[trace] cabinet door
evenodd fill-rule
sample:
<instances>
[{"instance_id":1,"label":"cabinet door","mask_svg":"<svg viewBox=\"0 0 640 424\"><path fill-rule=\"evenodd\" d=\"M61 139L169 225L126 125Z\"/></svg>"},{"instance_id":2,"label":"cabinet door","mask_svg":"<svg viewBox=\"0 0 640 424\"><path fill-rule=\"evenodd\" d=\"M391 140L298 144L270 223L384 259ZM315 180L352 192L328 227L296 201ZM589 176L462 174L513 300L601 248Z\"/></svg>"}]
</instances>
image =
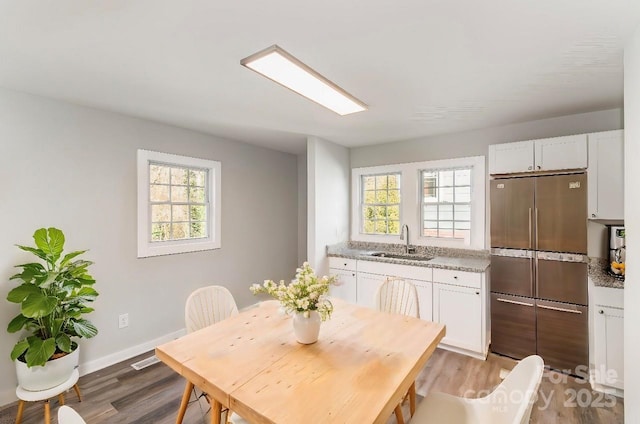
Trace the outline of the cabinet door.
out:
<instances>
[{"instance_id":1,"label":"cabinet door","mask_svg":"<svg viewBox=\"0 0 640 424\"><path fill-rule=\"evenodd\" d=\"M536 353L536 317L534 300L530 298L496 293L491 293L491 351L519 359Z\"/></svg>"},{"instance_id":2,"label":"cabinet door","mask_svg":"<svg viewBox=\"0 0 640 424\"><path fill-rule=\"evenodd\" d=\"M357 291L356 282L356 273L352 271L348 271L330 268L330 274L336 277L338 285L330 286L330 295L354 304L357 302L356 289Z\"/></svg>"},{"instance_id":3,"label":"cabinet door","mask_svg":"<svg viewBox=\"0 0 640 424\"><path fill-rule=\"evenodd\" d=\"M489 172L491 175L498 174L505 174L523 172L532 172L534 169L534 141L524 141L518 142L499 144L489 146Z\"/></svg>"},{"instance_id":4,"label":"cabinet door","mask_svg":"<svg viewBox=\"0 0 640 424\"><path fill-rule=\"evenodd\" d=\"M624 365L623 332L624 313L622 309L598 306L597 305L594 322L594 330L595 374L596 382L600 384L621 389L624 389Z\"/></svg>"},{"instance_id":5,"label":"cabinet door","mask_svg":"<svg viewBox=\"0 0 640 424\"><path fill-rule=\"evenodd\" d=\"M441 343L478 352L482 351L482 315L481 311L482 303L479 289L435 283L433 287L434 302L433 315L434 321L446 325L446 334Z\"/></svg>"},{"instance_id":6,"label":"cabinet door","mask_svg":"<svg viewBox=\"0 0 640 424\"><path fill-rule=\"evenodd\" d=\"M375 308L375 298L378 287L384 282L387 277L382 275L363 273L359 272L357 275L357 285L356 296L357 304L366 307Z\"/></svg>"},{"instance_id":7,"label":"cabinet door","mask_svg":"<svg viewBox=\"0 0 640 424\"><path fill-rule=\"evenodd\" d=\"M583 169L588 167L587 154L588 150L587 145L587 137L584 133L583 135L568 136L551 138L547 139L535 140L535 171L574 169Z\"/></svg>"},{"instance_id":8,"label":"cabinet door","mask_svg":"<svg viewBox=\"0 0 640 424\"><path fill-rule=\"evenodd\" d=\"M530 249L534 247L533 231L535 183L536 179L532 177L525 178L497 178L490 181L491 221L491 247L499 248Z\"/></svg>"},{"instance_id":9,"label":"cabinet door","mask_svg":"<svg viewBox=\"0 0 640 424\"><path fill-rule=\"evenodd\" d=\"M430 282L414 280L410 281L415 285L418 296L419 310L419 315L421 319L428 321L433 321L433 304L432 283Z\"/></svg>"},{"instance_id":10,"label":"cabinet door","mask_svg":"<svg viewBox=\"0 0 640 424\"><path fill-rule=\"evenodd\" d=\"M588 307L581 306L564 303L536 300L537 334L537 353L544 359L545 365L558 370L566 370L571 373L579 373L581 367L588 369L589 360L588 349Z\"/></svg>"},{"instance_id":11,"label":"cabinet door","mask_svg":"<svg viewBox=\"0 0 640 424\"><path fill-rule=\"evenodd\" d=\"M588 215L589 219L620 220L624 219L624 138L622 130L592 134L588 136L589 144L588 184Z\"/></svg>"},{"instance_id":12,"label":"cabinet door","mask_svg":"<svg viewBox=\"0 0 640 424\"><path fill-rule=\"evenodd\" d=\"M536 209L534 218L535 224L535 250L555 252L565 252L587 254L587 179L584 173L553 176L544 176L535 178L536 182Z\"/></svg>"}]
</instances>

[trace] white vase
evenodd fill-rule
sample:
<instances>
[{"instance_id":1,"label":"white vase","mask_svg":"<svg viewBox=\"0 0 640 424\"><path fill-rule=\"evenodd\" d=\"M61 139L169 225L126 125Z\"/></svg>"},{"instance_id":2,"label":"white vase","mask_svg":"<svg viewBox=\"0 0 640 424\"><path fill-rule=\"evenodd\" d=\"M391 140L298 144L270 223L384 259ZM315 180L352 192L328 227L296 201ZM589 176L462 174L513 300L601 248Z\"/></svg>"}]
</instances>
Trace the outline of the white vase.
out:
<instances>
[{"instance_id":1,"label":"white vase","mask_svg":"<svg viewBox=\"0 0 640 424\"><path fill-rule=\"evenodd\" d=\"M77 366L79 361L79 345L73 352L57 359L48 361L44 366L34 366L30 368L23 362L15 359L16 371L19 385L25 390L30 391L41 391L49 389L59 385L67 381Z\"/></svg>"},{"instance_id":2,"label":"white vase","mask_svg":"<svg viewBox=\"0 0 640 424\"><path fill-rule=\"evenodd\" d=\"M294 333L297 341L302 344L312 344L317 342L320 330L321 320L319 313L316 311L310 311L309 318L305 317L303 313L295 313L292 320L293 324Z\"/></svg>"}]
</instances>

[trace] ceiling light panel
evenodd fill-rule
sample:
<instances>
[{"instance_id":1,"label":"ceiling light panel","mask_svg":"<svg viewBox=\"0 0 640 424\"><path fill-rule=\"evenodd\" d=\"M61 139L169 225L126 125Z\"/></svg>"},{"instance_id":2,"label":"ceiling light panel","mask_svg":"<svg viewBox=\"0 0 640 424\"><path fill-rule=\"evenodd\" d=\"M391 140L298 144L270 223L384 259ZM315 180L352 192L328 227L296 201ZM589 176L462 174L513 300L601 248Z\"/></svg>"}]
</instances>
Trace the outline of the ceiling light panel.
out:
<instances>
[{"instance_id":1,"label":"ceiling light panel","mask_svg":"<svg viewBox=\"0 0 640 424\"><path fill-rule=\"evenodd\" d=\"M303 63L276 45L268 48L241 60L242 65L303 96L341 115L346 115L367 110L367 106L362 102Z\"/></svg>"}]
</instances>

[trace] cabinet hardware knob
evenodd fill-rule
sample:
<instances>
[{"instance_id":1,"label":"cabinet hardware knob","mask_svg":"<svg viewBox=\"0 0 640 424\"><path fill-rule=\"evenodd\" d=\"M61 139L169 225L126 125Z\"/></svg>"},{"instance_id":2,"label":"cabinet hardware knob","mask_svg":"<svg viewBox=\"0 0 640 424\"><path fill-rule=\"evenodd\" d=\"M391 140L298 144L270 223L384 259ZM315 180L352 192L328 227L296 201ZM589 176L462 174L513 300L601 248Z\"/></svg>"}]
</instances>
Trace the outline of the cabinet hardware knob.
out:
<instances>
[{"instance_id":1,"label":"cabinet hardware knob","mask_svg":"<svg viewBox=\"0 0 640 424\"><path fill-rule=\"evenodd\" d=\"M603 310L599 310L599 314L604 314L604 311Z\"/></svg>"},{"instance_id":2,"label":"cabinet hardware knob","mask_svg":"<svg viewBox=\"0 0 640 424\"><path fill-rule=\"evenodd\" d=\"M455 276L452 278L457 279L458 279L458 276Z\"/></svg>"},{"instance_id":3,"label":"cabinet hardware knob","mask_svg":"<svg viewBox=\"0 0 640 424\"><path fill-rule=\"evenodd\" d=\"M530 166L529 165L528 170L532 170L532 166Z\"/></svg>"},{"instance_id":4,"label":"cabinet hardware knob","mask_svg":"<svg viewBox=\"0 0 640 424\"><path fill-rule=\"evenodd\" d=\"M478 291L476 291L475 294L478 295L481 293Z\"/></svg>"},{"instance_id":5,"label":"cabinet hardware knob","mask_svg":"<svg viewBox=\"0 0 640 424\"><path fill-rule=\"evenodd\" d=\"M596 217L596 214L593 214L591 215L593 219L594 218Z\"/></svg>"},{"instance_id":6,"label":"cabinet hardware knob","mask_svg":"<svg viewBox=\"0 0 640 424\"><path fill-rule=\"evenodd\" d=\"M538 164L537 169L540 170L541 168L540 164L539 166Z\"/></svg>"}]
</instances>

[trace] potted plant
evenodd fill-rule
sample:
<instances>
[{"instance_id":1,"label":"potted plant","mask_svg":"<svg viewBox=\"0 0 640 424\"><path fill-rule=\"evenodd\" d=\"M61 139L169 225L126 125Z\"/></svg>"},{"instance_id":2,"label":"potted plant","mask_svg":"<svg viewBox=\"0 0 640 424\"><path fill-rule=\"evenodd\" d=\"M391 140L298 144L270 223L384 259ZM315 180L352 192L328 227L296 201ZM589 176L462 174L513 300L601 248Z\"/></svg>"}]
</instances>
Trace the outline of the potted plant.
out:
<instances>
[{"instance_id":1,"label":"potted plant","mask_svg":"<svg viewBox=\"0 0 640 424\"><path fill-rule=\"evenodd\" d=\"M266 293L277 299L285 310L293 315L293 323L294 333L298 342L302 344L314 344L318 339L321 321L328 319L333 311L333 305L327 296L331 284L336 284L336 276L318 278L308 262L304 262L301 268L296 269L296 278L287 286L283 279L278 284L271 280L265 280L263 285L253 284L250 288L253 294Z\"/></svg>"},{"instance_id":2,"label":"potted plant","mask_svg":"<svg viewBox=\"0 0 640 424\"><path fill-rule=\"evenodd\" d=\"M63 232L56 228L42 228L35 231L33 237L37 247L17 246L22 250L32 253L42 261L17 265L21 272L11 277L11 280L19 280L20 284L8 293L7 300L20 305L20 313L8 323L7 331L12 334L24 329L30 333L17 342L11 353L11 359L15 361L19 384L26 390L45 390L60 384L67 380L78 364L79 353L78 344L72 339L84 337L90 338L96 335L98 331L94 325L82 316L94 310L86 305L94 301L98 294L93 287L95 280L88 274L88 267L93 263L86 260L78 259L86 250L70 252L63 256L65 238Z\"/></svg>"}]
</instances>

